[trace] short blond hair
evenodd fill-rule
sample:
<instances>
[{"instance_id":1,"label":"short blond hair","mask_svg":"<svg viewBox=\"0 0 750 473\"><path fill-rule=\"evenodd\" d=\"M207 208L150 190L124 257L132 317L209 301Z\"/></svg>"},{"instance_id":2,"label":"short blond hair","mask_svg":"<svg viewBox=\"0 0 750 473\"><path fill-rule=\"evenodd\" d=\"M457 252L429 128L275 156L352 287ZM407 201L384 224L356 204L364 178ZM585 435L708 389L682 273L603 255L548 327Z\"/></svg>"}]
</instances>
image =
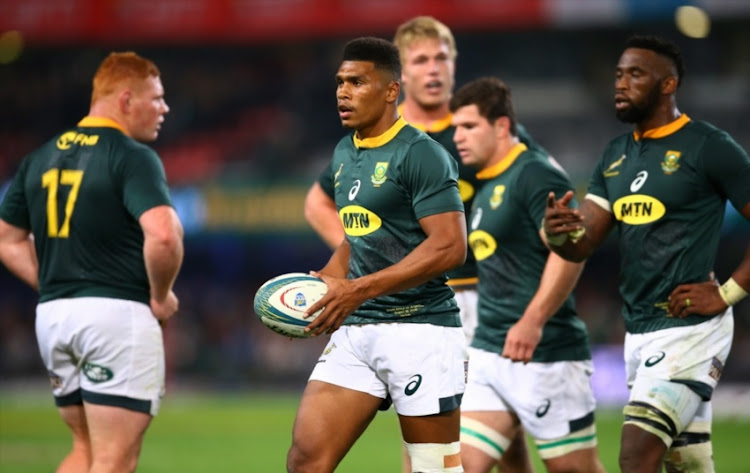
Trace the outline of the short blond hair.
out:
<instances>
[{"instance_id":1,"label":"short blond hair","mask_svg":"<svg viewBox=\"0 0 750 473\"><path fill-rule=\"evenodd\" d=\"M455 60L458 54L455 39L451 31L445 24L430 16L418 16L401 24L397 30L393 41L399 50L403 63L404 51L414 42L428 38L434 39L438 39L448 45L452 59Z\"/></svg>"},{"instance_id":2,"label":"short blond hair","mask_svg":"<svg viewBox=\"0 0 750 473\"><path fill-rule=\"evenodd\" d=\"M108 55L100 65L93 79L92 95L91 100L92 104L99 99L112 93L123 83L133 86L151 76L160 77L160 72L156 65L151 61L140 56L134 52L129 51L127 52L113 52Z\"/></svg>"}]
</instances>

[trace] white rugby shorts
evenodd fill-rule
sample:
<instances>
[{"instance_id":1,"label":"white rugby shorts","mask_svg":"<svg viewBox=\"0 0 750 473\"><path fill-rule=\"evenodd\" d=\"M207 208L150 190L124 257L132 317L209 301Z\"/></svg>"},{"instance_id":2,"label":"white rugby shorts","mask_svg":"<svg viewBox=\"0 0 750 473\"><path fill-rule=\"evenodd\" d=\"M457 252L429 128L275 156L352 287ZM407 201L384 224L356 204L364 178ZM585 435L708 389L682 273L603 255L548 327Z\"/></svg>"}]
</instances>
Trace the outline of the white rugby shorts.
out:
<instances>
[{"instance_id":1,"label":"white rugby shorts","mask_svg":"<svg viewBox=\"0 0 750 473\"><path fill-rule=\"evenodd\" d=\"M317 380L359 391L384 399L390 395L397 414L409 416L425 416L453 410L460 406L466 380L467 358L465 338L461 327L446 327L420 323L385 323L381 324L345 325L333 333L310 376L310 380Z\"/></svg>"},{"instance_id":2,"label":"white rugby shorts","mask_svg":"<svg viewBox=\"0 0 750 473\"><path fill-rule=\"evenodd\" d=\"M460 316L464 333L467 341L467 346L471 344L478 322L478 294L476 288L454 288L455 295L455 299L460 311Z\"/></svg>"},{"instance_id":3,"label":"white rugby shorts","mask_svg":"<svg viewBox=\"0 0 750 473\"><path fill-rule=\"evenodd\" d=\"M702 323L695 325L665 329L653 332L634 334L628 333L625 338L624 353L628 388L632 388L637 379L644 389L631 392L630 402L655 403L652 397L640 399L648 391L649 379L682 382L690 387L701 397L709 396L717 385L732 344L734 323L732 307L721 315L708 319ZM710 431L711 415L710 405L705 399L693 418L693 429Z\"/></svg>"},{"instance_id":4,"label":"white rugby shorts","mask_svg":"<svg viewBox=\"0 0 750 473\"><path fill-rule=\"evenodd\" d=\"M537 440L557 439L591 425L595 408L595 401L590 380L594 368L591 360L550 362L530 362L526 364L512 361L495 353L469 347L470 367L467 386L462 405L462 412L475 411L507 411L517 415L525 429Z\"/></svg>"},{"instance_id":5,"label":"white rugby shorts","mask_svg":"<svg viewBox=\"0 0 750 473\"><path fill-rule=\"evenodd\" d=\"M154 415L158 412L165 385L165 361L162 331L149 306L139 302L119 299L96 297L56 299L37 305L36 332L41 356L49 375L57 405L62 406L85 402L121 407Z\"/></svg>"}]
</instances>

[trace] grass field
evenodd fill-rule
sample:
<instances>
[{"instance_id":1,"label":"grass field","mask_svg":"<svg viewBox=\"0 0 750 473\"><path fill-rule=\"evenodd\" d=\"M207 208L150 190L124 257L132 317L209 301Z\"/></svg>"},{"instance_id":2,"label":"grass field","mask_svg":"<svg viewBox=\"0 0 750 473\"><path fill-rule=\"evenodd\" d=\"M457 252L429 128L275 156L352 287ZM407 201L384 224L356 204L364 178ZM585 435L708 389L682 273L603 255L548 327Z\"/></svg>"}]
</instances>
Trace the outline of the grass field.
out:
<instances>
[{"instance_id":1,"label":"grass field","mask_svg":"<svg viewBox=\"0 0 750 473\"><path fill-rule=\"evenodd\" d=\"M147 434L138 473L266 472L283 473L286 451L290 443L292 425L298 396L286 394L252 395L184 395L172 394L167 397L160 414L153 422ZM0 473L51 473L69 448L69 436L49 397L15 395L0 395ZM377 473L400 471L400 438L395 414L392 410L378 415L373 423L339 467L338 472ZM745 448L750 430L750 420L719 419L714 425L714 448L717 473L747 473L749 469L741 452ZM620 413L612 411L601 411L597 421L601 458L608 472L616 472L620 422ZM535 457L536 471L544 472L542 465Z\"/></svg>"}]
</instances>

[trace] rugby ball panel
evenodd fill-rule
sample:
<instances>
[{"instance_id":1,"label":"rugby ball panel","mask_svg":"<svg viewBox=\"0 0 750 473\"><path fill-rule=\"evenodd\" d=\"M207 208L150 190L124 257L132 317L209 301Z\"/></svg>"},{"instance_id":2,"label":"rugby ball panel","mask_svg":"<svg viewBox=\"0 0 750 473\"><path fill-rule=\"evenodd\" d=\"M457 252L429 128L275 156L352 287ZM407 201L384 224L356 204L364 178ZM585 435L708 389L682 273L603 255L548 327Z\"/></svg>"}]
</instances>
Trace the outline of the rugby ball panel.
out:
<instances>
[{"instance_id":1,"label":"rugby ball panel","mask_svg":"<svg viewBox=\"0 0 750 473\"><path fill-rule=\"evenodd\" d=\"M254 300L254 311L264 325L282 335L298 338L305 338L311 336L303 330L318 314L313 314L310 318L304 319L306 310L325 295L327 287L322 280L304 273L288 273L271 279L262 285L256 293Z\"/></svg>"}]
</instances>

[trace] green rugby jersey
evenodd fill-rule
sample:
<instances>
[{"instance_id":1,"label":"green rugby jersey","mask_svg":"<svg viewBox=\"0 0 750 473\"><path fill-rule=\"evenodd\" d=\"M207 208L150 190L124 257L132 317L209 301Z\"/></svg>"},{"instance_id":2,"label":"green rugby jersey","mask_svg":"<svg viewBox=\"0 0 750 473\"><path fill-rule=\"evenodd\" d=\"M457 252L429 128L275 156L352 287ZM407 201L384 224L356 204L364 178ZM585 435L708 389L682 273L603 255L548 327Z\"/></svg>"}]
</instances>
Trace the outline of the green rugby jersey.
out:
<instances>
[{"instance_id":1,"label":"green rugby jersey","mask_svg":"<svg viewBox=\"0 0 750 473\"><path fill-rule=\"evenodd\" d=\"M671 327L697 324L706 320L706 316L692 315L682 319L668 317L668 296L677 285L706 281L713 270L727 198L738 210L750 202L750 158L728 134L705 122L694 122L684 115L664 127L647 131L642 137L629 132L610 142L594 171L587 196L614 215L620 239L621 270L620 275L620 291L624 301L623 314L627 331L631 333L644 333Z\"/></svg>"},{"instance_id":2,"label":"green rugby jersey","mask_svg":"<svg viewBox=\"0 0 750 473\"><path fill-rule=\"evenodd\" d=\"M573 187L561 167L546 154L527 149L526 145L519 143L497 164L476 174L484 183L476 196L470 218L469 245L476 257L479 276L478 325L472 343L473 347L496 353L502 353L508 331L522 316L537 290L550 252L540 238L539 231L545 211L547 194L553 190L558 198ZM591 359L587 330L577 314L572 293L556 313L545 323L542 338L533 355L533 362L548 362Z\"/></svg>"},{"instance_id":3,"label":"green rugby jersey","mask_svg":"<svg viewBox=\"0 0 750 473\"><path fill-rule=\"evenodd\" d=\"M354 279L383 269L400 261L427 238L417 220L434 214L463 210L457 187L457 171L455 162L442 147L423 133L399 119L387 132L378 137L359 140L352 133L343 138L334 149L332 165L335 193L334 198L350 247L349 278ZM421 285L401 292L368 300L346 320L345 324L358 324L400 321L459 327L460 321L452 289L445 284L447 277L439 276Z\"/></svg>"},{"instance_id":4,"label":"green rugby jersey","mask_svg":"<svg viewBox=\"0 0 750 473\"><path fill-rule=\"evenodd\" d=\"M128 137L116 122L104 118L86 117L75 127L60 134L24 159L0 207L0 217L8 223L32 231L39 263L40 302L62 298L93 296L116 298L150 303L150 291L143 255L144 236L137 219L146 211L158 205L171 205L163 166L157 154L150 148Z\"/></svg>"},{"instance_id":5,"label":"green rugby jersey","mask_svg":"<svg viewBox=\"0 0 750 473\"><path fill-rule=\"evenodd\" d=\"M476 170L472 167L463 164L454 141L455 127L451 126L452 118L452 113L433 124L429 129L416 123L411 125L425 133L443 146L457 163L459 176L458 181L459 194L464 205L464 209L467 220L470 213L474 197L481 184L480 180L476 176ZM448 284L453 286L466 285L475 285L477 281L477 273L476 264L473 253L469 250L465 263L447 273L449 280ZM326 194L332 199L334 198L333 175L328 165L319 176L318 182ZM526 144L529 149L538 150L547 155L546 151L534 141L523 126L518 124L518 136L521 142ZM398 112L403 116L401 105Z\"/></svg>"}]
</instances>

